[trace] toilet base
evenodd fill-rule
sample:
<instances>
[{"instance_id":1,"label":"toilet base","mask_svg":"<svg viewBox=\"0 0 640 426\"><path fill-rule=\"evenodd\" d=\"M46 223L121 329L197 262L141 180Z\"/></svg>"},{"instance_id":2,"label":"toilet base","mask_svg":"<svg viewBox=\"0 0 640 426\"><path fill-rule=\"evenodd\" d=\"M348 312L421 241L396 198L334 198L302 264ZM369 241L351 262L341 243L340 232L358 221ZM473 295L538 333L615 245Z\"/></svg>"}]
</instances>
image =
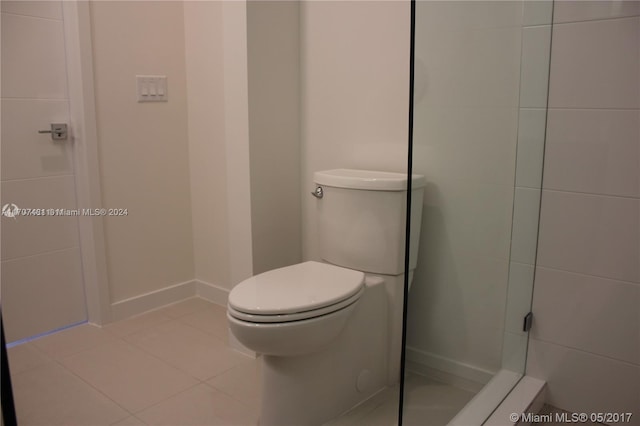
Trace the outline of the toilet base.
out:
<instances>
[{"instance_id":1,"label":"toilet base","mask_svg":"<svg viewBox=\"0 0 640 426\"><path fill-rule=\"evenodd\" d=\"M338 416L373 395L387 385L388 367L387 297L382 278L366 279L366 290L358 302L349 322L339 336L324 349L315 353L298 356L263 356L263 387L260 426L273 426L300 425L309 426L320 425Z\"/></svg>"}]
</instances>

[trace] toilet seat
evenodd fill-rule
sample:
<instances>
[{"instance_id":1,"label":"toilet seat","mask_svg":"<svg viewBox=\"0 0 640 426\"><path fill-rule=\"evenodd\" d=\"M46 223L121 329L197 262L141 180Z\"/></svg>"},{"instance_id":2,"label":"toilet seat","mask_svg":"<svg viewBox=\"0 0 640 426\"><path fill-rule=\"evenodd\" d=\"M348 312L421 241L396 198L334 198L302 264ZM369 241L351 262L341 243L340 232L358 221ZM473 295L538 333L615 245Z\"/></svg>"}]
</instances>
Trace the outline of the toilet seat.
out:
<instances>
[{"instance_id":1,"label":"toilet seat","mask_svg":"<svg viewBox=\"0 0 640 426\"><path fill-rule=\"evenodd\" d=\"M304 320L313 318L329 314L347 307L356 302L364 291L364 286L356 294L340 302L322 308L301 312L289 314L275 315L263 315L249 314L238 311L229 306L228 311L230 315L239 320L257 323L279 323Z\"/></svg>"},{"instance_id":2,"label":"toilet seat","mask_svg":"<svg viewBox=\"0 0 640 426\"><path fill-rule=\"evenodd\" d=\"M258 274L240 283L229 294L228 309L229 314L238 320L256 323L277 323L303 320L329 314L342 309L356 302L364 291L364 273L324 263L310 261Z\"/></svg>"}]
</instances>

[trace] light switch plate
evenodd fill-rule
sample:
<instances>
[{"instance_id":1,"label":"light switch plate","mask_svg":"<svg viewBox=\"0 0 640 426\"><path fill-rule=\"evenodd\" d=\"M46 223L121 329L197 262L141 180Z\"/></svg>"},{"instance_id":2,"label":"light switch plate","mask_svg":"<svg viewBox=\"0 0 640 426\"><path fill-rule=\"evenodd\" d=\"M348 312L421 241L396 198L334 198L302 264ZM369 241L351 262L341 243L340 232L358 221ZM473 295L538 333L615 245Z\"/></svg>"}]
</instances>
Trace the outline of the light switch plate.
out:
<instances>
[{"instance_id":1,"label":"light switch plate","mask_svg":"<svg viewBox=\"0 0 640 426\"><path fill-rule=\"evenodd\" d=\"M167 78L165 75L136 75L137 97L137 102L164 102L168 101Z\"/></svg>"}]
</instances>

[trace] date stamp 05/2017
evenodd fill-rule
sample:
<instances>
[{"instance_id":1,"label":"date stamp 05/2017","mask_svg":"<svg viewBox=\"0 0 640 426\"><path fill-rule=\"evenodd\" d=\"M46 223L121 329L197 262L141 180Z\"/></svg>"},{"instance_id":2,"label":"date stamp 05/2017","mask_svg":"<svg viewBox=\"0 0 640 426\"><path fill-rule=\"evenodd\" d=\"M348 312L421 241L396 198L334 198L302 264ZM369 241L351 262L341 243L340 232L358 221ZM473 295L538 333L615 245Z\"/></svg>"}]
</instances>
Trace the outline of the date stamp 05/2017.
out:
<instances>
[{"instance_id":1,"label":"date stamp 05/2017","mask_svg":"<svg viewBox=\"0 0 640 426\"><path fill-rule=\"evenodd\" d=\"M546 423L584 423L588 422L595 423L613 424L620 423L629 423L633 415L631 412L609 412L587 413L554 412L552 413L539 414L531 413L510 413L509 420L513 422Z\"/></svg>"}]
</instances>

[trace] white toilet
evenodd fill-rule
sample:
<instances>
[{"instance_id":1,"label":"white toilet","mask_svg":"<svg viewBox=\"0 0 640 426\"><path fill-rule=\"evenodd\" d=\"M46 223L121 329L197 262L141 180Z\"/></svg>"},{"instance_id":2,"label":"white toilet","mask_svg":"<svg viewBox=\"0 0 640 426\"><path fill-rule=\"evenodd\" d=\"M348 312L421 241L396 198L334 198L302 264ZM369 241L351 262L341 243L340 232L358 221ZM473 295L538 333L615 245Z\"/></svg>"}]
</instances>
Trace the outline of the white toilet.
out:
<instances>
[{"instance_id":1,"label":"white toilet","mask_svg":"<svg viewBox=\"0 0 640 426\"><path fill-rule=\"evenodd\" d=\"M227 312L231 333L246 347L263 355L261 426L319 425L343 413L399 379L404 271L405 227L407 178L406 174L359 170L338 169L314 173L319 249L323 262L310 261L262 273L240 283L230 292ZM416 265L425 177L414 174L412 185L410 278Z\"/></svg>"}]
</instances>

